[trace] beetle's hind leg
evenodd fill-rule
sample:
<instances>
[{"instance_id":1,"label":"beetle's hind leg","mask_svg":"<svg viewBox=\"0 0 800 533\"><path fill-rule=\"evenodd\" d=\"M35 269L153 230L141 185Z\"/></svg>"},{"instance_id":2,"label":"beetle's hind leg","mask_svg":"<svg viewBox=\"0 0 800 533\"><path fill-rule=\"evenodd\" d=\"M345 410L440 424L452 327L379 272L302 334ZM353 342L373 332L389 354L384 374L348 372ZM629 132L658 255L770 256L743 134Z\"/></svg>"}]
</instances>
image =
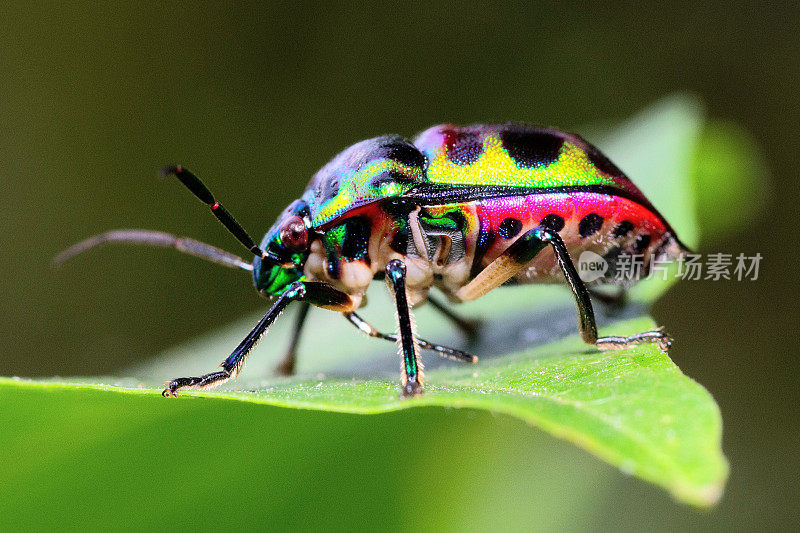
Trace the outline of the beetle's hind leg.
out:
<instances>
[{"instance_id":1,"label":"beetle's hind leg","mask_svg":"<svg viewBox=\"0 0 800 533\"><path fill-rule=\"evenodd\" d=\"M580 278L565 246L558 233L544 226L539 226L530 230L517 239L505 252L486 267L468 284L460 289L457 294L462 300L471 300L479 297L500 285L512 277L530 262L543 249L548 245L552 247L560 267L574 296L579 320L579 331L584 342L595 345L602 349L624 349L641 343L658 342L662 349L667 350L673 340L661 328L625 337L613 336L598 338L596 322L588 289Z\"/></svg>"},{"instance_id":2,"label":"beetle's hind leg","mask_svg":"<svg viewBox=\"0 0 800 533\"><path fill-rule=\"evenodd\" d=\"M595 344L602 349L625 349L637 344L657 342L662 350L668 351L673 341L673 340L661 327L654 330L632 335L627 337L613 336L600 337Z\"/></svg>"}]
</instances>

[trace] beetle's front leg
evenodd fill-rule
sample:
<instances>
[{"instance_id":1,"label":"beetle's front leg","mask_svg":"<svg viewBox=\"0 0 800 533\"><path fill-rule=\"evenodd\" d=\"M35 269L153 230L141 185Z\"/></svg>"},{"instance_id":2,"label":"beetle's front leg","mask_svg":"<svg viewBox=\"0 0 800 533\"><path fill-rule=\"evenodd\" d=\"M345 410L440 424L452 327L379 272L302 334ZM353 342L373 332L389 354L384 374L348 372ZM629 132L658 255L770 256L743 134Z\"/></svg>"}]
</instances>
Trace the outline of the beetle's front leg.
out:
<instances>
[{"instance_id":1,"label":"beetle's front leg","mask_svg":"<svg viewBox=\"0 0 800 533\"><path fill-rule=\"evenodd\" d=\"M388 262L386 269L386 279L392 290L396 306L399 331L399 348L402 356L401 373L402 397L410 397L422 393L422 366L419 360L418 345L415 339L415 334L406 291L406 266L402 261L395 259Z\"/></svg>"},{"instance_id":2,"label":"beetle's front leg","mask_svg":"<svg viewBox=\"0 0 800 533\"><path fill-rule=\"evenodd\" d=\"M175 397L179 389L202 389L216 386L236 376L241 368L247 355L275 320L292 301L303 301L324 308L341 311L348 310L352 305L352 300L348 295L337 290L328 284L319 282L295 282L280 296L270 309L253 329L228 357L221 364L221 369L201 376L177 378L170 381L167 387L161 394L167 397Z\"/></svg>"}]
</instances>

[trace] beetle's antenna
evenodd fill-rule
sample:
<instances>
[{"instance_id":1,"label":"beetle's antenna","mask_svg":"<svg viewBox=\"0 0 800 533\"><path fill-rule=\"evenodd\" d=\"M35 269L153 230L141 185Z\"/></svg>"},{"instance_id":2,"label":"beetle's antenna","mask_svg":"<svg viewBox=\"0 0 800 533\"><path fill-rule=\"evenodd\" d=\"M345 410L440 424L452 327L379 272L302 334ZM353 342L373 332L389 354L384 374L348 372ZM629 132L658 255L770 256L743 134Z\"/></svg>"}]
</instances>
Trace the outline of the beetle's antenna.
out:
<instances>
[{"instance_id":1,"label":"beetle's antenna","mask_svg":"<svg viewBox=\"0 0 800 533\"><path fill-rule=\"evenodd\" d=\"M124 243L160 247L172 247L181 252L232 268L240 268L244 270L252 271L253 267L238 256L210 245L188 238L182 238L162 232L136 229L129 229L125 230L114 230L93 236L70 247L59 254L53 260L53 265L58 266L78 255L100 245L107 243Z\"/></svg>"},{"instance_id":2,"label":"beetle's antenna","mask_svg":"<svg viewBox=\"0 0 800 533\"><path fill-rule=\"evenodd\" d=\"M164 178L170 174L174 175L197 197L211 208L212 212L221 223L247 248L257 257L265 257L265 253L256 245L252 239L237 221L233 217L214 197L207 187L192 173L184 168L180 165L174 165L163 168L160 173L161 177Z\"/></svg>"}]
</instances>

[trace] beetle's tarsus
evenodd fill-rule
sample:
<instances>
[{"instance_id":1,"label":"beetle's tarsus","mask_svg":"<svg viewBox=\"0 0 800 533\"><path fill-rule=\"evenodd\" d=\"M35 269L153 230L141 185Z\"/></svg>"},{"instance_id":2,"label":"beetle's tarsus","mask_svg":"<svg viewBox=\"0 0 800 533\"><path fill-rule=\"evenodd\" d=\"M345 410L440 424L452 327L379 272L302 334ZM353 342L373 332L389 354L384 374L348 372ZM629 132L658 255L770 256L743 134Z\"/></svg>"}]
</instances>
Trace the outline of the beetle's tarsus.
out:
<instances>
[{"instance_id":1,"label":"beetle's tarsus","mask_svg":"<svg viewBox=\"0 0 800 533\"><path fill-rule=\"evenodd\" d=\"M231 373L225 370L220 370L197 377L186 377L173 379L168 384L167 388L162 391L162 396L167 397L178 397L177 391L184 388L190 388L201 389L213 387L218 385L232 377Z\"/></svg>"},{"instance_id":2,"label":"beetle's tarsus","mask_svg":"<svg viewBox=\"0 0 800 533\"><path fill-rule=\"evenodd\" d=\"M627 337L617 336L600 337L596 342L596 346L602 350L615 350L631 348L636 345L656 342L662 351L667 352L671 346L673 341L672 337L664 331L663 326L657 329L636 334Z\"/></svg>"},{"instance_id":3,"label":"beetle's tarsus","mask_svg":"<svg viewBox=\"0 0 800 533\"><path fill-rule=\"evenodd\" d=\"M402 390L401 398L409 398L421 395L423 391L422 385L419 381L415 380L410 380L405 383Z\"/></svg>"}]
</instances>

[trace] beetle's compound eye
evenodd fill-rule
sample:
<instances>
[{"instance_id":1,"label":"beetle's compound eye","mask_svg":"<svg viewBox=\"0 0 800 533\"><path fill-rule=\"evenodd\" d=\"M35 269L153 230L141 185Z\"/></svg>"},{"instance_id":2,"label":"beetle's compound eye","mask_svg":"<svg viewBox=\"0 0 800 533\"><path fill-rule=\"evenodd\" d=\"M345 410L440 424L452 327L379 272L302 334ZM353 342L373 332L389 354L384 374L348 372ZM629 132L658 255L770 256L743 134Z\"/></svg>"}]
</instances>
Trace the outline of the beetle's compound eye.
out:
<instances>
[{"instance_id":1,"label":"beetle's compound eye","mask_svg":"<svg viewBox=\"0 0 800 533\"><path fill-rule=\"evenodd\" d=\"M297 216L292 216L285 220L281 225L279 231L279 236L282 243L288 250L296 252L306 250L308 243L308 233L303 219Z\"/></svg>"}]
</instances>

